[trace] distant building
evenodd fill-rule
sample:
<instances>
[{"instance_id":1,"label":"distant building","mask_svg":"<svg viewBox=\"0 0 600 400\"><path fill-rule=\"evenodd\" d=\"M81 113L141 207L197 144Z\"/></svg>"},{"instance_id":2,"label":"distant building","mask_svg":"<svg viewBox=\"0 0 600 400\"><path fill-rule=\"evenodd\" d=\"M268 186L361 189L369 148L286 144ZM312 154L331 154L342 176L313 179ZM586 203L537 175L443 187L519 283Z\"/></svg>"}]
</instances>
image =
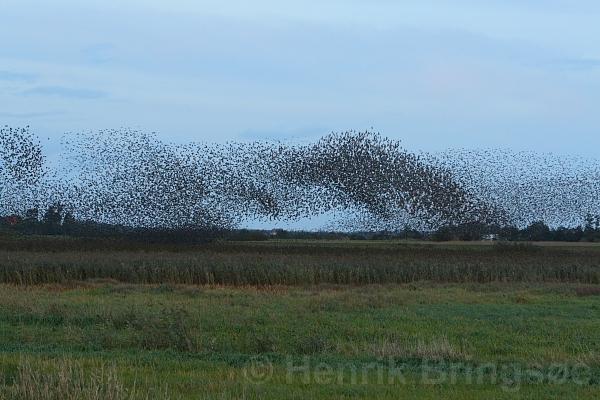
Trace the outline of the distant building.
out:
<instances>
[{"instance_id":1,"label":"distant building","mask_svg":"<svg viewBox=\"0 0 600 400\"><path fill-rule=\"evenodd\" d=\"M273 229L269 232L269 236L274 237L282 236L282 235L286 233L287 232L283 229Z\"/></svg>"},{"instance_id":2,"label":"distant building","mask_svg":"<svg viewBox=\"0 0 600 400\"><path fill-rule=\"evenodd\" d=\"M482 240L487 241L495 241L499 240L499 235L497 234L487 234L482 236Z\"/></svg>"}]
</instances>

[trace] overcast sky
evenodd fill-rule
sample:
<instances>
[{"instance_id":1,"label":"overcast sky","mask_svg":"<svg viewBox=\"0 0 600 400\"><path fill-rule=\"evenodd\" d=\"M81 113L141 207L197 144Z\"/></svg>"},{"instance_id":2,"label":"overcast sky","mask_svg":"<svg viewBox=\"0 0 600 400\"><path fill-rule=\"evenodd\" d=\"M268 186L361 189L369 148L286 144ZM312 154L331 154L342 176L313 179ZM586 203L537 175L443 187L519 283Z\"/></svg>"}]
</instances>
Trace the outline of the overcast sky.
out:
<instances>
[{"instance_id":1,"label":"overcast sky","mask_svg":"<svg viewBox=\"0 0 600 400\"><path fill-rule=\"evenodd\" d=\"M498 147L597 155L600 144L600 2L592 0L489 0L417 0L413 1L373 0L232 1L152 0L55 1L0 0L0 125L28 125L43 138L57 139L63 132L126 126L156 132L173 141L216 141L273 138L314 138L330 131L373 128L388 136L401 139L408 149L433 150L461 147L471 148Z\"/></svg>"}]
</instances>

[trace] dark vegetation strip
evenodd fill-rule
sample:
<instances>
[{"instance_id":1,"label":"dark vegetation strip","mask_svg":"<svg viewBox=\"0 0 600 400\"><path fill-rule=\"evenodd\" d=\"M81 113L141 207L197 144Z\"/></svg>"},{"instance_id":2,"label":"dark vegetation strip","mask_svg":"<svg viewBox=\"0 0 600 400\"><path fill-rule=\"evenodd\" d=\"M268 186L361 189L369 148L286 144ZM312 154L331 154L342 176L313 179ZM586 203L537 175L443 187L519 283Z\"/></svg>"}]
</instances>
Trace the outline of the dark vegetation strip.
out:
<instances>
[{"instance_id":1,"label":"dark vegetation strip","mask_svg":"<svg viewBox=\"0 0 600 400\"><path fill-rule=\"evenodd\" d=\"M253 285L293 285L338 284L359 285L414 282L419 281L450 282L575 282L591 284L600 284L600 250L594 247L574 248L561 248L505 245L481 246L379 245L347 246L342 243L323 244L289 243L218 243L185 247L143 247L127 249L119 247L101 249L102 242L87 243L93 250L76 248L78 241L57 241L62 244L53 251L30 251L29 246L32 242L25 241L23 250L17 244L10 250L0 250L0 283L27 285L108 279L129 283L154 284L187 284L198 285L211 284L236 286Z\"/></svg>"}]
</instances>

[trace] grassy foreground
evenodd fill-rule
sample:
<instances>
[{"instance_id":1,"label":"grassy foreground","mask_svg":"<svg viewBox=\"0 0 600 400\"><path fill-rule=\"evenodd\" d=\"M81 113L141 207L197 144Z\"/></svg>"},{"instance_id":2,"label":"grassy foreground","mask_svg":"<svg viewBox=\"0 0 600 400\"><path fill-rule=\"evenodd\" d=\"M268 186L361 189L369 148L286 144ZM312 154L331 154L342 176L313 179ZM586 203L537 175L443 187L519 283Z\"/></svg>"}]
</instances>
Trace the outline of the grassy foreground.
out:
<instances>
[{"instance_id":1,"label":"grassy foreground","mask_svg":"<svg viewBox=\"0 0 600 400\"><path fill-rule=\"evenodd\" d=\"M232 398L434 398L597 398L600 394L600 297L594 287L577 284L417 284L352 287L343 286L246 288L134 285L114 283L99 283L70 287L55 285L31 287L0 286L0 366L3 398L29 399Z\"/></svg>"},{"instance_id":2,"label":"grassy foreground","mask_svg":"<svg viewBox=\"0 0 600 400\"><path fill-rule=\"evenodd\" d=\"M290 398L439 399L519 398L594 399L600 397L600 246L514 246L446 244L435 245L406 242L296 242L222 243L200 246L137 247L127 243L81 242L65 239L0 239L0 399L279 399Z\"/></svg>"}]
</instances>

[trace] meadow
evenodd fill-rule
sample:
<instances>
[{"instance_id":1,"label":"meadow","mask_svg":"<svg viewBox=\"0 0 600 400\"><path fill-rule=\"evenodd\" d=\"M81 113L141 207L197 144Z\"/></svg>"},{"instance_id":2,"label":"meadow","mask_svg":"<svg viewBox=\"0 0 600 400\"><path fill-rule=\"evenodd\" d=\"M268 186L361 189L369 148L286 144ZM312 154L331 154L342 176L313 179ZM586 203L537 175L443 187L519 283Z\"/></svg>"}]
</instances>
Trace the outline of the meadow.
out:
<instances>
[{"instance_id":1,"label":"meadow","mask_svg":"<svg viewBox=\"0 0 600 400\"><path fill-rule=\"evenodd\" d=\"M394 398L468 399L489 398L597 398L600 394L600 247L592 245L434 244L417 242L307 241L225 242L194 246L156 245L86 241L86 249L77 240L40 238L2 238L0 261L0 399L168 399Z\"/></svg>"}]
</instances>

